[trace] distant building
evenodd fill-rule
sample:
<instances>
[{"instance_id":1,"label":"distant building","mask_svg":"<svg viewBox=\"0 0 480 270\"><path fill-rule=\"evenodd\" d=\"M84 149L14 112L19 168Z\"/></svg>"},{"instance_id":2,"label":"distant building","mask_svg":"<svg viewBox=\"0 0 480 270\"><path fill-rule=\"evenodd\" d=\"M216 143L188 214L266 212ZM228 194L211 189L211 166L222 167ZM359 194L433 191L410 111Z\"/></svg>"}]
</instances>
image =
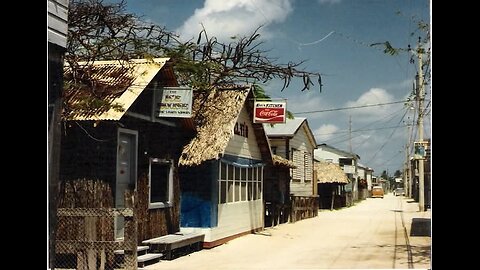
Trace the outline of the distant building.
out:
<instances>
[{"instance_id":1,"label":"distant building","mask_svg":"<svg viewBox=\"0 0 480 270\"><path fill-rule=\"evenodd\" d=\"M346 192L351 192L353 201L358 199L358 162L360 159L359 155L338 149L332 146L325 144L318 144L314 154L316 159L322 161L334 163L340 165L340 166L346 174L350 181L350 183L345 186Z\"/></svg>"}]
</instances>

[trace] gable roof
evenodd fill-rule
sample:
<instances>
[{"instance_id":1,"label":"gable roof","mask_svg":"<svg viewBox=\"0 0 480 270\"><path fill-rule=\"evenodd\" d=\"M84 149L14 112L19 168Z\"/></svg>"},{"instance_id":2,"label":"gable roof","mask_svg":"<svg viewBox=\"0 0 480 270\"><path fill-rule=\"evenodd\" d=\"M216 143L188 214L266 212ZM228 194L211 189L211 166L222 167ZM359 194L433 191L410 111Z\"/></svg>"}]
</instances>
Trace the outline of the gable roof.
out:
<instances>
[{"instance_id":1,"label":"gable roof","mask_svg":"<svg viewBox=\"0 0 480 270\"><path fill-rule=\"evenodd\" d=\"M272 125L268 124L264 124L264 126L267 136L271 137L276 136L282 136L293 137L306 119L307 118L301 117L296 117L293 119L286 119L286 123L281 123Z\"/></svg>"},{"instance_id":2,"label":"gable roof","mask_svg":"<svg viewBox=\"0 0 480 270\"><path fill-rule=\"evenodd\" d=\"M302 117L296 117L293 119L286 119L286 123L274 124L273 126L269 124L263 124L266 133L269 138L282 137L287 137L291 138L295 136L300 129L304 125L306 129L307 136L311 142L315 149L317 145L314 135L309 126L306 118Z\"/></svg>"},{"instance_id":3,"label":"gable roof","mask_svg":"<svg viewBox=\"0 0 480 270\"><path fill-rule=\"evenodd\" d=\"M253 97L250 87L243 86L239 87L227 87L223 89L214 89L209 92L204 92L194 91L194 98L192 106L192 115L196 132L196 136L184 147L179 160L179 165L191 166L198 165L207 160L217 159L224 154L230 140L234 135L234 127L238 117L243 107L246 106L250 116L253 114L253 104L247 101L247 97ZM264 161L272 163L272 155L270 151L270 146L262 125L253 123L254 132Z\"/></svg>"},{"instance_id":4,"label":"gable roof","mask_svg":"<svg viewBox=\"0 0 480 270\"><path fill-rule=\"evenodd\" d=\"M339 165L337 164L325 162L314 162L314 168L316 171L317 179L317 183L330 183L347 184L349 183L349 179Z\"/></svg>"},{"instance_id":5,"label":"gable roof","mask_svg":"<svg viewBox=\"0 0 480 270\"><path fill-rule=\"evenodd\" d=\"M134 102L156 75L162 70L163 76L166 80L166 86L178 86L171 66L165 66L170 58L155 58L153 59L135 59L127 61L119 60L87 62L79 62L79 69L74 72L84 72L86 80L82 81L82 76L77 75L74 80L73 72L70 66L66 65L64 71L65 84L64 88L65 100L71 110L65 112L64 119L69 120L119 120ZM88 105L89 102L96 102L101 104L93 106Z\"/></svg>"},{"instance_id":6,"label":"gable roof","mask_svg":"<svg viewBox=\"0 0 480 270\"><path fill-rule=\"evenodd\" d=\"M335 153L342 156L349 157L353 158L360 159L360 157L358 154L352 153L338 149L332 146L331 146L324 143L322 144L317 145L317 149L321 150L322 151L327 151L333 153Z\"/></svg>"}]
</instances>

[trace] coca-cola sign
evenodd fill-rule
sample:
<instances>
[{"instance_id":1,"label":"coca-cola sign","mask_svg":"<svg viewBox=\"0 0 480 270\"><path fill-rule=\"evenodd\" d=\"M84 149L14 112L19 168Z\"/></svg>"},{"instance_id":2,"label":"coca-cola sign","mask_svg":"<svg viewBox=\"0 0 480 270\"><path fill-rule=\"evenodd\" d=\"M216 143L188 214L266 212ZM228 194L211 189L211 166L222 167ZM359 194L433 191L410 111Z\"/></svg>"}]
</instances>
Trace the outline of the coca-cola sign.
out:
<instances>
[{"instance_id":1,"label":"coca-cola sign","mask_svg":"<svg viewBox=\"0 0 480 270\"><path fill-rule=\"evenodd\" d=\"M254 120L255 123L285 123L286 109L286 102L273 102L255 101Z\"/></svg>"}]
</instances>

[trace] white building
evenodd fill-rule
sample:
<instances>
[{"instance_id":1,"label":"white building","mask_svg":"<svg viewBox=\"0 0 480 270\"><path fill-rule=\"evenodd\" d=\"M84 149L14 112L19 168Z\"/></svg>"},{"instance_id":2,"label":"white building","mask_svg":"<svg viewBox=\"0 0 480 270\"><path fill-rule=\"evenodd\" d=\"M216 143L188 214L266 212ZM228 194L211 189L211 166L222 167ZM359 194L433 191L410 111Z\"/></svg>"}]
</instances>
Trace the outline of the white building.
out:
<instances>
[{"instance_id":1,"label":"white building","mask_svg":"<svg viewBox=\"0 0 480 270\"><path fill-rule=\"evenodd\" d=\"M321 144L317 145L317 149L315 149L314 154L315 159L320 161L324 161L334 163L340 165L340 166L346 174L349 179L350 179L350 183L345 186L346 190L352 192L353 200L358 200L358 186L357 182L359 174L358 173L358 161L360 158L360 156L354 153L347 152L325 144Z\"/></svg>"}]
</instances>

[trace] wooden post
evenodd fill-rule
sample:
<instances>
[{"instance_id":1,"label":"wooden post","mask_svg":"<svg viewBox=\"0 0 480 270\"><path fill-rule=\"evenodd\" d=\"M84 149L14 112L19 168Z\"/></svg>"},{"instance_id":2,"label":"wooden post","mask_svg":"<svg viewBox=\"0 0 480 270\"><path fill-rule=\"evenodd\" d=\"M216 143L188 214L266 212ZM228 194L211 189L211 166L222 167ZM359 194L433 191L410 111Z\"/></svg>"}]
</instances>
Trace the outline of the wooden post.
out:
<instances>
[{"instance_id":1,"label":"wooden post","mask_svg":"<svg viewBox=\"0 0 480 270\"><path fill-rule=\"evenodd\" d=\"M335 191L336 190L332 189L332 195L331 206L331 210L333 210L334 206Z\"/></svg>"},{"instance_id":2,"label":"wooden post","mask_svg":"<svg viewBox=\"0 0 480 270\"><path fill-rule=\"evenodd\" d=\"M133 209L133 214L130 216L124 216L124 239L125 247L124 251L125 265L125 270L134 270L138 268L137 265L137 226L136 221L134 217L134 195L129 191L125 191L125 207Z\"/></svg>"},{"instance_id":3,"label":"wooden post","mask_svg":"<svg viewBox=\"0 0 480 270\"><path fill-rule=\"evenodd\" d=\"M97 217L86 216L85 219L85 235L86 241L92 242L97 240L96 225ZM95 270L97 269L96 265L97 257L96 250L94 249L89 249L86 251L87 261L87 269L91 270Z\"/></svg>"}]
</instances>

